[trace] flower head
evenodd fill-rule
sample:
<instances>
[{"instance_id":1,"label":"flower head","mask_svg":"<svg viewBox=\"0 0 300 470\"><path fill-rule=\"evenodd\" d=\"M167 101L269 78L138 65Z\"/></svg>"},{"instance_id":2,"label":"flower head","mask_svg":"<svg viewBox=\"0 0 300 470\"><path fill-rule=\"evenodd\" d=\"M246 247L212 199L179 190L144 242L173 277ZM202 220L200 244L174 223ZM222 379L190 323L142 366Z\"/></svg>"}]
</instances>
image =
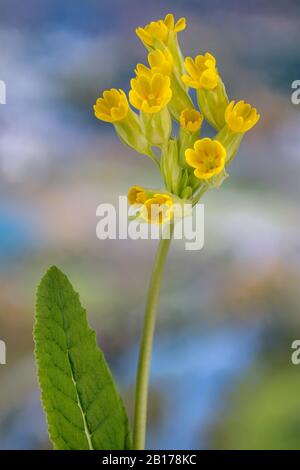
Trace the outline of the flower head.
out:
<instances>
[{"instance_id":1,"label":"flower head","mask_svg":"<svg viewBox=\"0 0 300 470\"><path fill-rule=\"evenodd\" d=\"M187 130L192 133L196 132L201 128L203 120L203 117L200 112L194 109L192 109L188 108L188 109L183 110L180 115L180 123L181 127Z\"/></svg>"},{"instance_id":2,"label":"flower head","mask_svg":"<svg viewBox=\"0 0 300 470\"><path fill-rule=\"evenodd\" d=\"M219 174L223 170L225 163L226 155L226 151L223 145L219 141L208 138L203 138L195 142L193 149L187 149L185 152L185 156L187 163L195 169L194 173L197 178L202 179L209 179L213 176Z\"/></svg>"},{"instance_id":3,"label":"flower head","mask_svg":"<svg viewBox=\"0 0 300 470\"><path fill-rule=\"evenodd\" d=\"M129 111L129 106L126 95L123 90L119 89L119 90L113 88L103 92L103 97L98 98L93 108L95 113L96 117L101 120L112 123L116 122L121 121L126 118Z\"/></svg>"},{"instance_id":4,"label":"flower head","mask_svg":"<svg viewBox=\"0 0 300 470\"><path fill-rule=\"evenodd\" d=\"M172 197L167 194L156 193L150 198L146 200L142 208L142 212L141 213L142 217L148 221L148 223L162 224L166 222L171 220L173 216L173 201Z\"/></svg>"},{"instance_id":5,"label":"flower head","mask_svg":"<svg viewBox=\"0 0 300 470\"><path fill-rule=\"evenodd\" d=\"M252 128L258 121L260 117L256 109L249 104L242 100L236 103L233 101L230 102L225 111L225 120L228 126L232 132L242 133L246 132Z\"/></svg>"},{"instance_id":6,"label":"flower head","mask_svg":"<svg viewBox=\"0 0 300 470\"><path fill-rule=\"evenodd\" d=\"M146 191L142 188L138 186L134 186L130 188L128 192L128 203L131 205L138 205L143 204L145 203L147 199L147 195Z\"/></svg>"},{"instance_id":7,"label":"flower head","mask_svg":"<svg viewBox=\"0 0 300 470\"><path fill-rule=\"evenodd\" d=\"M131 85L132 89L130 90L129 97L130 103L135 107L140 110L150 114L157 113L163 109L169 102L172 96L172 93L170 85L170 78L159 73L155 73L150 75L142 74L138 74L136 78L131 80Z\"/></svg>"},{"instance_id":8,"label":"flower head","mask_svg":"<svg viewBox=\"0 0 300 470\"><path fill-rule=\"evenodd\" d=\"M216 59L209 53L207 52L203 55L197 55L195 59L190 58L192 57L187 57L184 62L187 73L182 76L183 83L189 87L200 89L198 88L210 89L208 90L214 89L217 85L220 79L218 72L216 68Z\"/></svg>"},{"instance_id":9,"label":"flower head","mask_svg":"<svg viewBox=\"0 0 300 470\"><path fill-rule=\"evenodd\" d=\"M172 14L167 14L164 20L161 19L157 21L151 22L144 27L139 27L135 30L137 35L141 40L145 46L154 46L155 41L158 40L167 45L170 31L172 31L176 34L186 28L186 22L185 18L180 18L175 24L174 15Z\"/></svg>"}]
</instances>

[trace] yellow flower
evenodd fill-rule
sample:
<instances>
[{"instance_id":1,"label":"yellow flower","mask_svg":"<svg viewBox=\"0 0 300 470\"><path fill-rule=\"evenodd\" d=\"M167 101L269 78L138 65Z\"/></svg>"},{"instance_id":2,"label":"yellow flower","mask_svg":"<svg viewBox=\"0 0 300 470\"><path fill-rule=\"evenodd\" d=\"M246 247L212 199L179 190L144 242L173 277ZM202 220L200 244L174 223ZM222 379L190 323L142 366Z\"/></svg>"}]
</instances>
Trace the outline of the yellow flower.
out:
<instances>
[{"instance_id":1,"label":"yellow flower","mask_svg":"<svg viewBox=\"0 0 300 470\"><path fill-rule=\"evenodd\" d=\"M189 73L182 76L183 83L189 87L198 89L201 88L210 90L215 89L220 79L218 72L216 68L216 59L209 53L207 52L203 55L197 55L195 59L190 58L192 57L187 57L184 62L186 70Z\"/></svg>"},{"instance_id":2,"label":"yellow flower","mask_svg":"<svg viewBox=\"0 0 300 470\"><path fill-rule=\"evenodd\" d=\"M209 179L213 176L219 174L223 169L225 164L226 156L226 151L223 145L219 141L208 138L203 138L195 142L193 149L187 149L185 152L185 156L187 163L195 169L194 173L197 178L202 179Z\"/></svg>"},{"instance_id":3,"label":"yellow flower","mask_svg":"<svg viewBox=\"0 0 300 470\"><path fill-rule=\"evenodd\" d=\"M129 95L129 99L131 104L138 109L147 113L152 114L157 113L163 109L169 102L172 96L172 92L170 86L170 78L158 73L151 75L138 74L136 78L131 80L131 88Z\"/></svg>"},{"instance_id":4,"label":"yellow flower","mask_svg":"<svg viewBox=\"0 0 300 470\"><path fill-rule=\"evenodd\" d=\"M126 118L129 111L129 106L126 95L123 90L119 89L119 90L113 88L103 92L103 97L98 98L95 105L93 107L96 117L101 120L112 123L116 122L121 121Z\"/></svg>"},{"instance_id":5,"label":"yellow flower","mask_svg":"<svg viewBox=\"0 0 300 470\"><path fill-rule=\"evenodd\" d=\"M151 198L146 200L143 206L141 214L144 219L148 221L148 223L162 224L169 221L173 218L173 201L172 197L167 194L156 193Z\"/></svg>"},{"instance_id":6,"label":"yellow flower","mask_svg":"<svg viewBox=\"0 0 300 470\"><path fill-rule=\"evenodd\" d=\"M145 203L147 199L147 195L145 190L142 188L138 186L134 186L130 188L128 192L128 203L131 205L138 205L143 204Z\"/></svg>"},{"instance_id":7,"label":"yellow flower","mask_svg":"<svg viewBox=\"0 0 300 470\"><path fill-rule=\"evenodd\" d=\"M236 103L233 101L230 102L225 111L225 120L228 126L232 132L241 133L247 132L249 130L257 123L260 118L260 116L257 112L256 108L253 107L249 104L242 100Z\"/></svg>"},{"instance_id":8,"label":"yellow flower","mask_svg":"<svg viewBox=\"0 0 300 470\"><path fill-rule=\"evenodd\" d=\"M188 109L183 110L180 115L180 123L181 127L187 130L192 133L196 132L201 128L203 120L203 117L200 112L194 109L192 109L188 108Z\"/></svg>"},{"instance_id":9,"label":"yellow flower","mask_svg":"<svg viewBox=\"0 0 300 470\"><path fill-rule=\"evenodd\" d=\"M140 219L141 218L149 223L161 224L174 217L174 201L171 195L164 193L156 193L157 190L145 189L138 186L134 186L129 189L128 194L128 203L133 206L140 206L137 215Z\"/></svg>"},{"instance_id":10,"label":"yellow flower","mask_svg":"<svg viewBox=\"0 0 300 470\"><path fill-rule=\"evenodd\" d=\"M135 71L136 77L140 76L144 76L148 78L148 79L152 79L151 78L153 74L152 69L143 64L139 63L140 64L137 64Z\"/></svg>"},{"instance_id":11,"label":"yellow flower","mask_svg":"<svg viewBox=\"0 0 300 470\"><path fill-rule=\"evenodd\" d=\"M175 24L174 15L169 13L170 14L167 14L164 20L165 25L168 27L169 31L174 31L174 33L177 33L184 30L186 27L186 19L183 17L181 17Z\"/></svg>"},{"instance_id":12,"label":"yellow flower","mask_svg":"<svg viewBox=\"0 0 300 470\"><path fill-rule=\"evenodd\" d=\"M151 51L148 55L148 61L150 68L142 64L137 64L135 71L136 75L139 76L143 75L149 78L155 73L159 73L165 76L171 77L173 68L173 59L171 54L167 48L163 51L156 49L158 50Z\"/></svg>"},{"instance_id":13,"label":"yellow flower","mask_svg":"<svg viewBox=\"0 0 300 470\"><path fill-rule=\"evenodd\" d=\"M148 61L150 66L153 73L160 73L163 75L169 76L169 78L172 74L173 66L173 59L171 54L167 48L163 51L162 51L158 49L157 50L151 51L148 55Z\"/></svg>"},{"instance_id":14,"label":"yellow flower","mask_svg":"<svg viewBox=\"0 0 300 470\"><path fill-rule=\"evenodd\" d=\"M169 32L172 31L176 34L186 28L186 22L185 18L181 18L175 23L173 14L167 14L164 20L161 19L157 21L151 22L144 27L140 27L136 29L136 34L141 40L145 46L154 46L155 41L158 40L166 44L167 44L169 36Z\"/></svg>"}]
</instances>

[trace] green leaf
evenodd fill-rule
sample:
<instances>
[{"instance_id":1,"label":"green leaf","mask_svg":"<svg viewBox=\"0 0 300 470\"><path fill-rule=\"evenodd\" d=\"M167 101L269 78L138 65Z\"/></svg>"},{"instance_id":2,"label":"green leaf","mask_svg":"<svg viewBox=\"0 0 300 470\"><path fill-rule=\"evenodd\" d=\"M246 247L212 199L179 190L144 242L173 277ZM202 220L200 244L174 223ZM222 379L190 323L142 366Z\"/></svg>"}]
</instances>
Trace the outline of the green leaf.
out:
<instances>
[{"instance_id":1,"label":"green leaf","mask_svg":"<svg viewBox=\"0 0 300 470\"><path fill-rule=\"evenodd\" d=\"M37 292L36 317L34 330L35 350L39 382L42 393L42 402L47 415L49 433L55 449L96 450L117 450L130 448L130 432L127 416L121 399L116 389L111 375L103 354L97 346L95 332L91 330L87 322L86 313L80 303L79 296L74 290L67 277L56 267L51 267L42 279Z\"/></svg>"}]
</instances>

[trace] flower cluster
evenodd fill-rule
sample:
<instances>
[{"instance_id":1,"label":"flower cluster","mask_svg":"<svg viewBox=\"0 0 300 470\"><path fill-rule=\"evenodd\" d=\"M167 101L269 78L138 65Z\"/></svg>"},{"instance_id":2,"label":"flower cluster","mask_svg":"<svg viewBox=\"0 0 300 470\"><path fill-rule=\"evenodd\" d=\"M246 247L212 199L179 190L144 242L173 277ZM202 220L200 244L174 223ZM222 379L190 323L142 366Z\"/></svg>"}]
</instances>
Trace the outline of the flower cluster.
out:
<instances>
[{"instance_id":1,"label":"flower cluster","mask_svg":"<svg viewBox=\"0 0 300 470\"><path fill-rule=\"evenodd\" d=\"M224 85L218 70L215 57L209 52L192 57L183 58L176 35L186 27L186 19L182 18L175 22L173 14L168 14L165 18L136 29L136 33L148 51L147 64L137 64L135 71L135 76L130 83L131 87L128 98L123 90L112 89L104 91L102 97L98 98L94 106L95 116L99 119L113 124L121 141L140 153L148 156L159 166L164 184L164 190L151 190L135 186L128 191L128 203L137 208L138 215L148 222L161 224L174 217L174 203L183 204L187 202L195 205L207 189L220 186L227 176L226 169L236 155L243 137L257 122L260 116L252 106L244 101L229 102ZM214 139L200 136L204 118L216 130ZM189 87L196 90L197 110L189 93ZM178 123L179 132L175 136L173 121ZM138 111L133 110L130 105Z\"/></svg>"}]
</instances>

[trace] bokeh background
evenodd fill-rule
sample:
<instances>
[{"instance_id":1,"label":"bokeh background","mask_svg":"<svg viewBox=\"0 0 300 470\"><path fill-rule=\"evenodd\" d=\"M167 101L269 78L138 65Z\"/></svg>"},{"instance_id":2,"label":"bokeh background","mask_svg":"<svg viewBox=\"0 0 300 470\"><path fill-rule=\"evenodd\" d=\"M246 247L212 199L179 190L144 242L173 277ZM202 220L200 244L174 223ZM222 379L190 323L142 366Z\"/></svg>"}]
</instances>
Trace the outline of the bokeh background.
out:
<instances>
[{"instance_id":1,"label":"bokeh background","mask_svg":"<svg viewBox=\"0 0 300 470\"><path fill-rule=\"evenodd\" d=\"M113 202L133 184L160 186L160 178L151 161L121 146L110 126L94 119L92 105L103 89L114 86L128 90L135 64L146 60L145 51L134 32L135 28L170 12L187 18L188 29L179 35L183 52L189 55L210 51L215 55L230 97L247 100L258 107L262 117L255 129L247 135L222 189L205 195L205 247L199 252L185 252L183 242L174 242L169 256L161 298L151 377L148 448L163 449L300 449L300 368L291 363L291 343L300 337L299 285L300 261L299 215L300 179L300 106L291 104L291 82L300 78L299 39L300 10L298 1L179 0L142 2L138 0L75 0L62 2L58 0L3 0L1 4L0 29L0 77L7 85L7 105L0 105L0 338L7 344L7 365L0 365L0 449L51 449L39 397L33 354L32 332L36 284L49 265L55 264L67 273L88 311L91 324L97 329L98 340L116 377L131 417L138 346L147 284L156 245L154 241L99 241L96 237L96 207L102 202Z\"/></svg>"}]
</instances>

